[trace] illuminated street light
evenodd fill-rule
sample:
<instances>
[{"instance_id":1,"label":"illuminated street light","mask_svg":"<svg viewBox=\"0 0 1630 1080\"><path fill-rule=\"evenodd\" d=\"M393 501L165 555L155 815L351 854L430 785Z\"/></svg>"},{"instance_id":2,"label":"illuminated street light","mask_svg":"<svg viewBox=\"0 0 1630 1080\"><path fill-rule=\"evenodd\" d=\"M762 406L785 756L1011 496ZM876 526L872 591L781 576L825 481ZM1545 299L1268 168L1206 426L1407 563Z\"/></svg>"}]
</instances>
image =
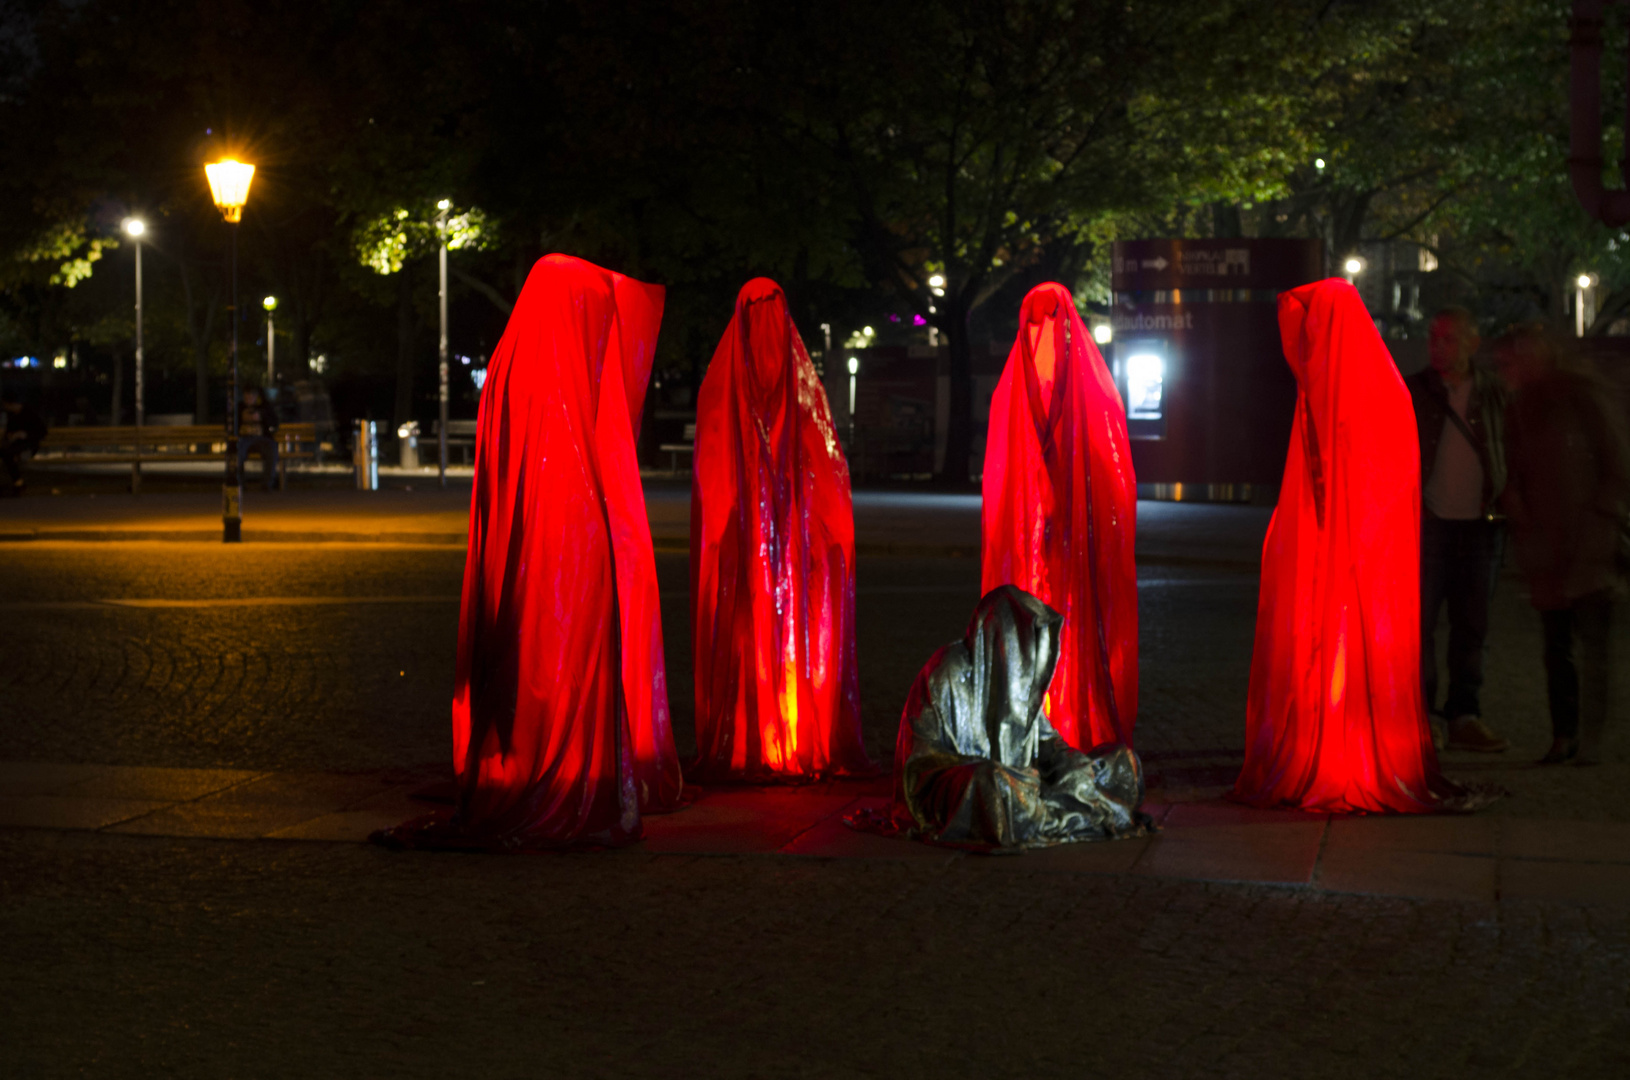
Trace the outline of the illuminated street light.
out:
<instances>
[{"instance_id":1,"label":"illuminated street light","mask_svg":"<svg viewBox=\"0 0 1630 1080\"><path fill-rule=\"evenodd\" d=\"M278 302L276 296L268 296L263 299L263 307L267 314L266 340L267 344L267 371L266 386L269 393L274 388L275 354L275 332L274 315Z\"/></svg>"},{"instance_id":2,"label":"illuminated street light","mask_svg":"<svg viewBox=\"0 0 1630 1080\"><path fill-rule=\"evenodd\" d=\"M239 465L239 385L238 342L241 313L238 302L237 261L237 232L247 200L255 166L229 158L204 166L214 203L230 227L231 243L231 305L232 331L231 344L232 386L228 412L228 436L226 452L226 474L223 489L223 543L241 542L241 516L242 486Z\"/></svg>"},{"instance_id":3,"label":"illuminated street light","mask_svg":"<svg viewBox=\"0 0 1630 1080\"><path fill-rule=\"evenodd\" d=\"M1355 275L1361 272L1363 268L1363 262L1359 259L1355 257L1346 260L1344 264L1344 269L1347 274L1351 275Z\"/></svg>"},{"instance_id":4,"label":"illuminated street light","mask_svg":"<svg viewBox=\"0 0 1630 1080\"><path fill-rule=\"evenodd\" d=\"M136 459L133 463L131 480L132 494L140 494L140 474L141 432L144 422L144 371L142 237L146 230L145 223L138 217L129 217L122 222L123 231L132 239L134 245L136 306L135 341L134 404L136 435Z\"/></svg>"},{"instance_id":5,"label":"illuminated street light","mask_svg":"<svg viewBox=\"0 0 1630 1080\"><path fill-rule=\"evenodd\" d=\"M847 367L849 374L849 399L848 420L850 453L854 454L855 438L855 422L857 379L860 363L858 357L850 356L847 361Z\"/></svg>"},{"instance_id":6,"label":"illuminated street light","mask_svg":"<svg viewBox=\"0 0 1630 1080\"><path fill-rule=\"evenodd\" d=\"M1113 337L1112 326L1108 323L1100 323L1094 327L1092 332L1095 342L1100 345L1107 345L1112 341Z\"/></svg>"},{"instance_id":7,"label":"illuminated street light","mask_svg":"<svg viewBox=\"0 0 1630 1080\"><path fill-rule=\"evenodd\" d=\"M228 223L235 224L241 222L242 211L247 201L255 167L229 158L204 166L210 186L214 203Z\"/></svg>"},{"instance_id":8,"label":"illuminated street light","mask_svg":"<svg viewBox=\"0 0 1630 1080\"><path fill-rule=\"evenodd\" d=\"M1586 330L1594 321L1594 287L1599 281L1596 275L1589 273L1582 273L1575 279L1576 291L1575 299L1576 337L1584 337Z\"/></svg>"}]
</instances>

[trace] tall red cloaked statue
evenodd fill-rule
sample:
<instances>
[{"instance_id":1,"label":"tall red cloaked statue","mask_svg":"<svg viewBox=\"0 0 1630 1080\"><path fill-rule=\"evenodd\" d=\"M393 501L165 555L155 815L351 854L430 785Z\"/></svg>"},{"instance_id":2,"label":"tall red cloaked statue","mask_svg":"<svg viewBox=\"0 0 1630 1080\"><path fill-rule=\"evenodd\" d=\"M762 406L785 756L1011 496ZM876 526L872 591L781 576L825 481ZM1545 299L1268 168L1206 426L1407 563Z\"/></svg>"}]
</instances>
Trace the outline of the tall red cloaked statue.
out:
<instances>
[{"instance_id":1,"label":"tall red cloaked statue","mask_svg":"<svg viewBox=\"0 0 1630 1080\"><path fill-rule=\"evenodd\" d=\"M535 263L488 369L481 402L455 676L453 730L459 804L443 839L505 849L627 843L641 837L641 813L676 808L683 786L670 727L653 549L633 443L663 310L664 290L557 253Z\"/></svg>"},{"instance_id":2,"label":"tall red cloaked statue","mask_svg":"<svg viewBox=\"0 0 1630 1080\"><path fill-rule=\"evenodd\" d=\"M686 771L695 779L752 781L791 781L875 772L862 744L855 639L854 530L849 476L825 393L794 324L779 285L760 277L745 284L700 389L694 455L691 524L691 588L698 758Z\"/></svg>"},{"instance_id":3,"label":"tall red cloaked statue","mask_svg":"<svg viewBox=\"0 0 1630 1080\"><path fill-rule=\"evenodd\" d=\"M1280 294L1279 315L1284 352L1300 387L1283 484L1263 550L1258 614L1248 706L1246 760L1232 797L1252 805L1334 812L1417 812L1471 808L1487 799L1442 777L1430 737L1420 679L1419 562L1421 491L1415 419L1409 394L1355 288L1333 278Z\"/></svg>"},{"instance_id":4,"label":"tall red cloaked statue","mask_svg":"<svg viewBox=\"0 0 1630 1080\"><path fill-rule=\"evenodd\" d=\"M1033 288L1022 303L1018 336L993 397L983 475L982 590L987 593L1003 584L1017 585L1063 615L1059 660L1047 697L1046 715L1063 740L1082 750L1113 743L1131 745L1138 704L1138 616L1135 560L1136 483L1130 453L1124 407L1111 376L1066 288L1054 282Z\"/></svg>"}]
</instances>

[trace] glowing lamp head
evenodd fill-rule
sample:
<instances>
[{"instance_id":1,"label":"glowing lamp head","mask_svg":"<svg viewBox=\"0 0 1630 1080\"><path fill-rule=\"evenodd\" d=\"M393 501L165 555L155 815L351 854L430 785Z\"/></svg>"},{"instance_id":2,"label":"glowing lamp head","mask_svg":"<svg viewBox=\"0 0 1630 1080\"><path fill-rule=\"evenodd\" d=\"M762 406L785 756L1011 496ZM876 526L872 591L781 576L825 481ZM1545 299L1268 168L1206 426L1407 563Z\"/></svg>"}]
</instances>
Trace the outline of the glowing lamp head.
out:
<instances>
[{"instance_id":1,"label":"glowing lamp head","mask_svg":"<svg viewBox=\"0 0 1630 1080\"><path fill-rule=\"evenodd\" d=\"M243 208L247 201L255 166L229 159L205 165L206 174L209 182L214 203L229 223L240 223Z\"/></svg>"},{"instance_id":2,"label":"glowing lamp head","mask_svg":"<svg viewBox=\"0 0 1630 1080\"><path fill-rule=\"evenodd\" d=\"M857 375L860 366L858 358L852 356L847 359L847 368L850 375L853 376Z\"/></svg>"},{"instance_id":3,"label":"glowing lamp head","mask_svg":"<svg viewBox=\"0 0 1630 1080\"><path fill-rule=\"evenodd\" d=\"M274 312L278 305L278 299L274 296L268 296L263 299L263 308L268 312Z\"/></svg>"},{"instance_id":4,"label":"glowing lamp head","mask_svg":"<svg viewBox=\"0 0 1630 1080\"><path fill-rule=\"evenodd\" d=\"M1322 157L1320 158L1316 158L1314 164L1316 170L1321 171L1326 167L1326 162Z\"/></svg>"},{"instance_id":5,"label":"glowing lamp head","mask_svg":"<svg viewBox=\"0 0 1630 1080\"><path fill-rule=\"evenodd\" d=\"M1096 343L1100 345L1105 345L1110 343L1113 338L1113 330L1109 323L1100 323L1093 328L1092 334Z\"/></svg>"},{"instance_id":6,"label":"glowing lamp head","mask_svg":"<svg viewBox=\"0 0 1630 1080\"><path fill-rule=\"evenodd\" d=\"M1584 289L1589 288L1593 285L1592 275L1586 274L1582 274L1578 276L1576 283L1579 289Z\"/></svg>"},{"instance_id":7,"label":"glowing lamp head","mask_svg":"<svg viewBox=\"0 0 1630 1080\"><path fill-rule=\"evenodd\" d=\"M945 279L942 275L936 274L929 277L928 282L929 286L934 289L943 289L945 285Z\"/></svg>"},{"instance_id":8,"label":"glowing lamp head","mask_svg":"<svg viewBox=\"0 0 1630 1080\"><path fill-rule=\"evenodd\" d=\"M1344 264L1344 269L1347 274L1351 275L1355 275L1359 273L1363 270L1363 261L1356 257L1349 257Z\"/></svg>"},{"instance_id":9,"label":"glowing lamp head","mask_svg":"<svg viewBox=\"0 0 1630 1080\"><path fill-rule=\"evenodd\" d=\"M450 209L451 204L450 200L445 198L439 200L436 205L438 210L446 211L446 210Z\"/></svg>"},{"instance_id":10,"label":"glowing lamp head","mask_svg":"<svg viewBox=\"0 0 1630 1080\"><path fill-rule=\"evenodd\" d=\"M145 232L145 223L139 218L132 217L125 219L122 223L122 227L125 233L133 238L139 238L143 236Z\"/></svg>"}]
</instances>

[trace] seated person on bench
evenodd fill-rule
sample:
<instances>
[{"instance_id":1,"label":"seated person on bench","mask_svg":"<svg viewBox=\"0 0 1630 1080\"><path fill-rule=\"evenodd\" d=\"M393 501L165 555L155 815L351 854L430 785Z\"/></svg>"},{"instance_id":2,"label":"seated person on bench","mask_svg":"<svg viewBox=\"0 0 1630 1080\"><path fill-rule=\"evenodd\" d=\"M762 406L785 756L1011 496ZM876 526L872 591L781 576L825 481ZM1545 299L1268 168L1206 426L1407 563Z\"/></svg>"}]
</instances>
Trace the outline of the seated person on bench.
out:
<instances>
[{"instance_id":1,"label":"seated person on bench","mask_svg":"<svg viewBox=\"0 0 1630 1080\"><path fill-rule=\"evenodd\" d=\"M278 420L274 408L258 388L248 387L243 390L243 399L238 408L238 467L240 477L244 475L249 454L257 450L261 455L263 486L266 491L274 490L278 468L278 446L274 436L278 428Z\"/></svg>"},{"instance_id":2,"label":"seated person on bench","mask_svg":"<svg viewBox=\"0 0 1630 1080\"><path fill-rule=\"evenodd\" d=\"M21 464L37 452L47 432L47 427L41 415L35 407L21 401L13 391L7 391L0 398L0 405L5 415L5 430L0 442L0 458L3 462L8 481L0 491L0 496L20 495L24 487L21 471Z\"/></svg>"}]
</instances>

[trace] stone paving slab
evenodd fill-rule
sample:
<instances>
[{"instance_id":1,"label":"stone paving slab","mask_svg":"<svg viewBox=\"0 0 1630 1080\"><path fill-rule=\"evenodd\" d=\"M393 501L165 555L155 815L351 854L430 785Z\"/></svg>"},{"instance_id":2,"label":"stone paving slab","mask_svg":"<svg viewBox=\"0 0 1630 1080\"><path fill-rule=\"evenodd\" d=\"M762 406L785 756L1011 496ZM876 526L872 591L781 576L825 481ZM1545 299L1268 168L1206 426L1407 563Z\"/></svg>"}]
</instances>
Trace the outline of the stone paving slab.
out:
<instances>
[{"instance_id":1,"label":"stone paving slab","mask_svg":"<svg viewBox=\"0 0 1630 1080\"><path fill-rule=\"evenodd\" d=\"M95 830L147 815L165 808L165 802L44 795L0 795L0 827L84 830Z\"/></svg>"},{"instance_id":2,"label":"stone paving slab","mask_svg":"<svg viewBox=\"0 0 1630 1080\"><path fill-rule=\"evenodd\" d=\"M187 801L226 790L253 780L264 774L242 770L215 770L151 767L90 767L96 770L89 777L60 789L60 794L81 798L128 799L147 800L166 804Z\"/></svg>"},{"instance_id":3,"label":"stone paving slab","mask_svg":"<svg viewBox=\"0 0 1630 1080\"><path fill-rule=\"evenodd\" d=\"M1248 833L1198 828L1183 830L1172 829L1154 838L1131 872L1141 875L1222 882L1303 885L1311 883L1325 826L1321 821L1257 827Z\"/></svg>"},{"instance_id":4,"label":"stone paving slab","mask_svg":"<svg viewBox=\"0 0 1630 1080\"><path fill-rule=\"evenodd\" d=\"M1319 861L1314 882L1321 889L1336 892L1492 903L1497 899L1497 861L1491 857L1450 854L1369 845L1327 848Z\"/></svg>"},{"instance_id":5,"label":"stone paving slab","mask_svg":"<svg viewBox=\"0 0 1630 1080\"><path fill-rule=\"evenodd\" d=\"M729 789L706 792L699 801L673 814L649 815L644 820L646 835L643 846L654 854L744 854L777 852L822 820L837 814L852 801L849 796L811 793L787 789Z\"/></svg>"},{"instance_id":6,"label":"stone paving slab","mask_svg":"<svg viewBox=\"0 0 1630 1080\"><path fill-rule=\"evenodd\" d=\"M779 850L783 854L822 858L849 859L877 859L951 862L962 854L953 850L855 830L844 824L843 817L863 809L872 810L886 807L890 799L880 796L869 796L847 801L838 810L818 821Z\"/></svg>"},{"instance_id":7,"label":"stone paving slab","mask_svg":"<svg viewBox=\"0 0 1630 1080\"><path fill-rule=\"evenodd\" d=\"M1582 862L1554 862L1534 860L1501 860L1499 868L1500 898L1506 900L1556 901L1595 905L1630 906L1630 865Z\"/></svg>"},{"instance_id":8,"label":"stone paving slab","mask_svg":"<svg viewBox=\"0 0 1630 1080\"><path fill-rule=\"evenodd\" d=\"M1486 817L1352 817L1255 809L1217 800L1148 804L1161 829L1157 835L1125 841L1064 846L1012 856L990 857L851 830L842 822L845 814L888 805L889 779L884 776L795 787L696 788L696 801L678 813L648 816L642 852L655 857L755 855L769 857L957 863L977 873L1093 874L1282 886L1336 893L1484 903L1530 899L1630 907L1630 826L1623 823ZM113 835L362 843L372 832L429 812L434 806L411 796L425 785L398 775L152 768L60 763L0 762L0 829L99 830Z\"/></svg>"},{"instance_id":9,"label":"stone paving slab","mask_svg":"<svg viewBox=\"0 0 1630 1080\"><path fill-rule=\"evenodd\" d=\"M1496 851L1500 820L1490 817L1466 816L1422 816L1410 818L1391 818L1378 815L1332 820L1326 841L1327 851L1381 847L1419 852L1449 853L1493 857Z\"/></svg>"},{"instance_id":10,"label":"stone paving slab","mask_svg":"<svg viewBox=\"0 0 1630 1080\"><path fill-rule=\"evenodd\" d=\"M1630 822L1552 821L1515 818L1500 819L1500 855L1522 859L1561 860L1630 864Z\"/></svg>"}]
</instances>

